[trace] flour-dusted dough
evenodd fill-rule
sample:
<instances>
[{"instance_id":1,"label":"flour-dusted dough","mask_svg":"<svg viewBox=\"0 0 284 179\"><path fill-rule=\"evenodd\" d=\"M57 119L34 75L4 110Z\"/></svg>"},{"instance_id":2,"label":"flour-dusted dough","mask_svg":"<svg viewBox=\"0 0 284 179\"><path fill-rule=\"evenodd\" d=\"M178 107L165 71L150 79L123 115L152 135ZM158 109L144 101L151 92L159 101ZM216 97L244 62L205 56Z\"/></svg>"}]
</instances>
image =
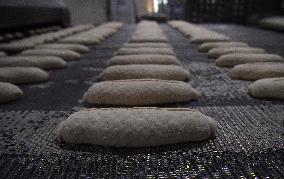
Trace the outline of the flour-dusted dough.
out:
<instances>
[{"instance_id":1,"label":"flour-dusted dough","mask_svg":"<svg viewBox=\"0 0 284 179\"><path fill-rule=\"evenodd\" d=\"M108 62L109 67L110 66L115 65L122 65L139 64L153 64L172 65L180 65L180 63L178 59L174 56L170 55L161 55L149 54L144 54L142 55L129 55L115 56L111 58Z\"/></svg>"},{"instance_id":2,"label":"flour-dusted dough","mask_svg":"<svg viewBox=\"0 0 284 179\"><path fill-rule=\"evenodd\" d=\"M235 42L230 41L226 42L209 42L201 44L198 49L199 49L200 52L207 52L212 49L214 48L223 47L248 47L248 44L241 42Z\"/></svg>"},{"instance_id":3,"label":"flour-dusted dough","mask_svg":"<svg viewBox=\"0 0 284 179\"><path fill-rule=\"evenodd\" d=\"M163 36L159 37L155 36L150 36L146 37L133 37L130 41L130 42L139 43L155 42L167 43L168 41L168 39Z\"/></svg>"},{"instance_id":4,"label":"flour-dusted dough","mask_svg":"<svg viewBox=\"0 0 284 179\"><path fill-rule=\"evenodd\" d=\"M159 105L160 104L175 103L188 102L193 100L197 100L200 96L199 92L192 88L188 83L177 81L156 80L152 79L142 79L140 80L128 80L108 81L97 83L90 87L83 97L84 101L90 104L99 105L109 105L132 106Z\"/></svg>"},{"instance_id":5,"label":"flour-dusted dough","mask_svg":"<svg viewBox=\"0 0 284 179\"><path fill-rule=\"evenodd\" d=\"M274 54L255 54L237 53L233 53L229 54L226 54L221 56L216 60L216 64L217 66L226 67L232 67L236 65L248 63L267 62L284 62L283 56L282 58L281 56Z\"/></svg>"},{"instance_id":6,"label":"flour-dusted dough","mask_svg":"<svg viewBox=\"0 0 284 179\"><path fill-rule=\"evenodd\" d=\"M213 42L217 42L230 41L231 39L227 36L217 32L212 31L200 26L190 23L183 21L170 21L169 24L180 31L186 36L190 38L191 42L196 43Z\"/></svg>"},{"instance_id":7,"label":"flour-dusted dough","mask_svg":"<svg viewBox=\"0 0 284 179\"><path fill-rule=\"evenodd\" d=\"M147 78L167 80L186 81L190 80L190 74L188 70L186 70L180 66L174 65L151 65L147 64L149 65L121 65L111 66L107 68L100 74L99 79L99 80L103 81L112 80L116 80L135 79L143 79Z\"/></svg>"},{"instance_id":8,"label":"flour-dusted dough","mask_svg":"<svg viewBox=\"0 0 284 179\"><path fill-rule=\"evenodd\" d=\"M232 40L228 37L224 35L220 34L218 34L218 35L214 33L212 34L205 35L201 33L200 35L193 36L190 38L190 42L194 43L198 43L213 42L220 42L229 41Z\"/></svg>"},{"instance_id":9,"label":"flour-dusted dough","mask_svg":"<svg viewBox=\"0 0 284 179\"><path fill-rule=\"evenodd\" d=\"M284 100L284 77L280 77L278 78L267 78L258 80L249 86L248 91L251 96L259 98L271 98L280 99Z\"/></svg>"},{"instance_id":10,"label":"flour-dusted dough","mask_svg":"<svg viewBox=\"0 0 284 179\"><path fill-rule=\"evenodd\" d=\"M71 43L89 45L94 45L98 44L109 36L117 31L122 25L121 23L105 23L97 27L92 27L89 29L85 31L71 35L57 41L57 43Z\"/></svg>"},{"instance_id":11,"label":"flour-dusted dough","mask_svg":"<svg viewBox=\"0 0 284 179\"><path fill-rule=\"evenodd\" d=\"M151 42L148 42L144 43L127 43L122 46L125 48L137 48L146 47L161 48L171 48L171 46L167 43L161 43L157 42L159 43Z\"/></svg>"},{"instance_id":12,"label":"flour-dusted dough","mask_svg":"<svg viewBox=\"0 0 284 179\"><path fill-rule=\"evenodd\" d=\"M64 60L58 57L52 56L11 56L7 57L4 57L0 58L0 67L5 67L3 66L10 67L37 67L43 69L51 69L62 68L66 66L67 64Z\"/></svg>"},{"instance_id":13,"label":"flour-dusted dough","mask_svg":"<svg viewBox=\"0 0 284 179\"><path fill-rule=\"evenodd\" d=\"M265 50L261 48L244 47L227 47L229 48L224 47L220 47L218 48L214 48L210 50L209 49L208 56L210 58L217 58L223 55L233 53L248 53L246 54L253 53L253 54L260 53L265 53Z\"/></svg>"},{"instance_id":14,"label":"flour-dusted dough","mask_svg":"<svg viewBox=\"0 0 284 179\"><path fill-rule=\"evenodd\" d=\"M6 52L18 52L29 49L34 47L34 45L30 43L23 43L14 42L10 43L6 43L0 44L0 50L2 50Z\"/></svg>"},{"instance_id":15,"label":"flour-dusted dough","mask_svg":"<svg viewBox=\"0 0 284 179\"><path fill-rule=\"evenodd\" d=\"M284 17L282 16L273 16L271 17L267 17L263 19L260 20L259 23L260 26L266 28L275 30L284 31Z\"/></svg>"},{"instance_id":16,"label":"flour-dusted dough","mask_svg":"<svg viewBox=\"0 0 284 179\"><path fill-rule=\"evenodd\" d=\"M101 41L102 40L98 37L99 38L94 38L90 39L92 38L82 37L68 37L63 39L62 39L57 42L62 43L72 43L76 44L91 45L95 45L100 43Z\"/></svg>"},{"instance_id":17,"label":"flour-dusted dough","mask_svg":"<svg viewBox=\"0 0 284 179\"><path fill-rule=\"evenodd\" d=\"M14 84L29 83L33 83L40 82L48 80L49 76L50 75L46 72L38 68L32 67L0 67L0 81L14 83Z\"/></svg>"},{"instance_id":18,"label":"flour-dusted dough","mask_svg":"<svg viewBox=\"0 0 284 179\"><path fill-rule=\"evenodd\" d=\"M262 63L255 63L241 64L236 66L232 69L231 76L233 79L248 80L256 80L265 78L284 77L284 63L274 62L264 62Z\"/></svg>"},{"instance_id":19,"label":"flour-dusted dough","mask_svg":"<svg viewBox=\"0 0 284 179\"><path fill-rule=\"evenodd\" d=\"M170 48L152 48L145 47L141 48L122 48L117 51L116 55L131 55L148 54L162 54L171 55L175 56L175 52Z\"/></svg>"},{"instance_id":20,"label":"flour-dusted dough","mask_svg":"<svg viewBox=\"0 0 284 179\"><path fill-rule=\"evenodd\" d=\"M65 43L67 44L61 43L52 43L48 44L44 44L36 46L36 48L42 48L46 49L44 48L51 49L67 49L75 51L79 53L85 53L89 52L89 48L86 46L78 44L71 44Z\"/></svg>"},{"instance_id":21,"label":"flour-dusted dough","mask_svg":"<svg viewBox=\"0 0 284 179\"><path fill-rule=\"evenodd\" d=\"M130 148L156 146L171 144L204 141L214 137L216 135L217 123L214 119L195 110L184 108L104 108L98 109L94 108L77 112L68 117L68 118L57 126L56 131L57 140L61 142L76 144L90 144L115 147L126 147Z\"/></svg>"},{"instance_id":22,"label":"flour-dusted dough","mask_svg":"<svg viewBox=\"0 0 284 179\"><path fill-rule=\"evenodd\" d=\"M2 57L7 55L5 52L1 51L0 52L0 57Z\"/></svg>"},{"instance_id":23,"label":"flour-dusted dough","mask_svg":"<svg viewBox=\"0 0 284 179\"><path fill-rule=\"evenodd\" d=\"M0 82L0 103L3 103L16 100L22 97L23 95L23 93L21 89L15 85L11 84L12 83Z\"/></svg>"},{"instance_id":24,"label":"flour-dusted dough","mask_svg":"<svg viewBox=\"0 0 284 179\"><path fill-rule=\"evenodd\" d=\"M78 60L81 58L81 55L78 53L74 51L66 49L62 50L64 49L33 49L29 50L26 50L19 54L21 56L30 56L34 55L41 56L54 56L62 58L67 61Z\"/></svg>"}]
</instances>

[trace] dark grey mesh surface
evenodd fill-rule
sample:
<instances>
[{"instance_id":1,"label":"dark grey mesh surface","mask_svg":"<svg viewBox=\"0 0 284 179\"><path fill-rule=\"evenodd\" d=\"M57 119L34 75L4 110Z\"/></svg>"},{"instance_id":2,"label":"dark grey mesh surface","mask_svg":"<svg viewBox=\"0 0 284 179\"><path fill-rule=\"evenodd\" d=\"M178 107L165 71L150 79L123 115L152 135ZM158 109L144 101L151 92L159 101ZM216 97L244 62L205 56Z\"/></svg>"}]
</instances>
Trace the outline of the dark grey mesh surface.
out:
<instances>
[{"instance_id":1,"label":"dark grey mesh surface","mask_svg":"<svg viewBox=\"0 0 284 179\"><path fill-rule=\"evenodd\" d=\"M51 25L61 25L65 27L70 26L70 13L65 5L63 0L0 0L0 31L6 32L10 32L16 30L24 31L30 28L38 27L40 26L44 27Z\"/></svg>"},{"instance_id":2,"label":"dark grey mesh surface","mask_svg":"<svg viewBox=\"0 0 284 179\"><path fill-rule=\"evenodd\" d=\"M102 44L93 48L91 53L85 55L81 61L70 63L67 69L50 72L51 80L45 84L25 85L20 86L26 94L22 100L0 105L0 178L152 178L195 178L284 178L283 124L284 114L284 103L276 100L261 100L252 98L246 94L247 86L252 82L234 81L228 77L230 69L216 67L213 60L207 59L205 55L197 52L197 45L193 45L180 33L165 25L161 25L168 37L184 67L190 69L192 76L191 84L202 92L203 96L199 101L182 104L173 104L168 106L176 107L178 106L195 108L206 114L215 118L218 122L218 129L217 138L207 142L164 146L152 148L128 149L107 148L87 145L80 146L59 144L55 140L54 130L57 124L84 106L80 101L83 94L91 84L96 81L96 76L105 68L106 62L113 54L131 35L136 27L131 25L125 27ZM209 28L226 34L232 37L249 43L253 46L265 48L268 52L274 52L284 56L282 47L284 42L284 34L232 25L205 25Z\"/></svg>"}]
</instances>

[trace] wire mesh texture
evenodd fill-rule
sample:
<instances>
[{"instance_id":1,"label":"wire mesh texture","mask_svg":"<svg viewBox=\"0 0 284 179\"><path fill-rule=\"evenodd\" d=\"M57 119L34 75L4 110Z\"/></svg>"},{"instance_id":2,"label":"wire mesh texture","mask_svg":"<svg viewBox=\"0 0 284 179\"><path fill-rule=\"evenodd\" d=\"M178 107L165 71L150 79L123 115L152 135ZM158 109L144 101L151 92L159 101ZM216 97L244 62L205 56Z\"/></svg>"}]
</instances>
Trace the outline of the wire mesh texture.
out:
<instances>
[{"instance_id":1,"label":"wire mesh texture","mask_svg":"<svg viewBox=\"0 0 284 179\"><path fill-rule=\"evenodd\" d=\"M246 21L248 9L248 3L250 3L246 0L189 0L191 1L186 1L186 19L190 20L192 22L224 22L245 23Z\"/></svg>"},{"instance_id":2,"label":"wire mesh texture","mask_svg":"<svg viewBox=\"0 0 284 179\"><path fill-rule=\"evenodd\" d=\"M80 99L89 86L96 82L96 77L106 66L106 62L122 44L128 40L135 29L135 25L128 25L100 45L94 46L89 54L83 56L81 61L69 63L68 69L50 71L51 81L42 84L26 85L20 86L26 94L22 100L0 105L0 178L175 178L284 178L283 122L284 116L284 103L276 100L261 100L253 98L247 95L247 87L251 82L235 80L231 80L228 75L231 69L215 67L214 61L197 51L197 45L192 44L180 33L167 25L161 25L184 68L190 69L192 76L190 83L202 93L200 100L189 103L166 105L168 107L187 107L197 109L203 113L212 117L218 122L218 129L216 138L206 142L171 145L166 146L134 149L114 148L86 145L73 145L59 144L55 139L54 128L62 121L75 111L79 110L84 107ZM236 40L247 42L252 46L265 48L269 52L273 52L284 56L283 48L284 36L280 33L256 29L235 25L220 25L205 24L204 27L226 34Z\"/></svg>"},{"instance_id":3,"label":"wire mesh texture","mask_svg":"<svg viewBox=\"0 0 284 179\"><path fill-rule=\"evenodd\" d=\"M203 23L215 22L224 23L235 23L244 24L251 23L255 24L258 20L260 18L267 16L276 16L283 15L283 11L282 0L268 0L270 1L264 0L186 0L188 1L183 1L185 9L184 14L185 12L185 19L192 22Z\"/></svg>"}]
</instances>

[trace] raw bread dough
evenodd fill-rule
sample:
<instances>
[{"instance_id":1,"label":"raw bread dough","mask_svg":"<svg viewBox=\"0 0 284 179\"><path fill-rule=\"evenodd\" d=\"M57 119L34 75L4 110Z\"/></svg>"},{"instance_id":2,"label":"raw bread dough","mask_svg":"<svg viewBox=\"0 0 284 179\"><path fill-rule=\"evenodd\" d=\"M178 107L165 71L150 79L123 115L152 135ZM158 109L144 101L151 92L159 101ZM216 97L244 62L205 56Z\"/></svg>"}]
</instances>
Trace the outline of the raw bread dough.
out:
<instances>
[{"instance_id":1,"label":"raw bread dough","mask_svg":"<svg viewBox=\"0 0 284 179\"><path fill-rule=\"evenodd\" d=\"M64 43L73 43L78 44L89 45L93 45L98 44L102 41L98 38L93 38L93 39L81 37L69 37L62 39L58 42L61 43L59 42Z\"/></svg>"},{"instance_id":2,"label":"raw bread dough","mask_svg":"<svg viewBox=\"0 0 284 179\"><path fill-rule=\"evenodd\" d=\"M188 101L197 100L201 95L187 83L178 81L155 80L153 79L142 79L140 80L128 80L108 81L97 83L90 87L83 97L84 101L90 104L99 105L109 105L132 106L140 106L155 105L173 103L190 102Z\"/></svg>"},{"instance_id":3,"label":"raw bread dough","mask_svg":"<svg viewBox=\"0 0 284 179\"><path fill-rule=\"evenodd\" d=\"M85 53L89 52L89 48L86 46L78 44L69 44L65 43L67 44L61 43L51 43L49 44L44 44L36 46L36 48L57 49L67 49L75 51L79 53Z\"/></svg>"},{"instance_id":4,"label":"raw bread dough","mask_svg":"<svg viewBox=\"0 0 284 179\"><path fill-rule=\"evenodd\" d=\"M0 103L2 103L16 100L22 97L23 95L23 93L21 89L15 85L12 85L14 84L4 82L0 82Z\"/></svg>"},{"instance_id":5,"label":"raw bread dough","mask_svg":"<svg viewBox=\"0 0 284 179\"><path fill-rule=\"evenodd\" d=\"M230 38L224 35L220 34L216 35L215 33L211 35L211 34L206 35L202 34L196 36L192 36L190 39L191 42L193 43L197 43L212 42L219 42L230 41Z\"/></svg>"},{"instance_id":6,"label":"raw bread dough","mask_svg":"<svg viewBox=\"0 0 284 179\"><path fill-rule=\"evenodd\" d=\"M171 48L171 46L167 43L159 43L147 42L145 43L127 43L122 46L125 48L137 48L146 47L161 48Z\"/></svg>"},{"instance_id":7,"label":"raw bread dough","mask_svg":"<svg viewBox=\"0 0 284 179\"><path fill-rule=\"evenodd\" d=\"M274 54L255 54L237 53L232 53L230 54L226 54L221 56L216 60L216 64L217 66L226 67L232 67L236 65L248 63L265 62L284 62L284 60L281 56Z\"/></svg>"},{"instance_id":8,"label":"raw bread dough","mask_svg":"<svg viewBox=\"0 0 284 179\"><path fill-rule=\"evenodd\" d=\"M233 68L231 73L231 77L234 79L247 80L256 80L265 78L284 77L284 63L274 62L264 62L262 63L251 63L238 65Z\"/></svg>"},{"instance_id":9,"label":"raw bread dough","mask_svg":"<svg viewBox=\"0 0 284 179\"><path fill-rule=\"evenodd\" d=\"M284 17L282 16L276 16L272 17L268 17L263 19L259 21L259 25L262 27L275 30L284 31Z\"/></svg>"},{"instance_id":10,"label":"raw bread dough","mask_svg":"<svg viewBox=\"0 0 284 179\"><path fill-rule=\"evenodd\" d=\"M4 52L0 51L0 57L1 57L8 55Z\"/></svg>"},{"instance_id":11,"label":"raw bread dough","mask_svg":"<svg viewBox=\"0 0 284 179\"><path fill-rule=\"evenodd\" d=\"M231 39L227 36L217 32L212 31L200 26L190 23L183 21L170 21L169 24L180 31L186 36L190 38L191 42L196 43L213 42L217 42L230 41Z\"/></svg>"},{"instance_id":12,"label":"raw bread dough","mask_svg":"<svg viewBox=\"0 0 284 179\"><path fill-rule=\"evenodd\" d=\"M49 76L50 75L46 72L38 68L32 67L0 67L0 81L14 83L14 84L29 83L33 83L40 82L48 80Z\"/></svg>"},{"instance_id":13,"label":"raw bread dough","mask_svg":"<svg viewBox=\"0 0 284 179\"><path fill-rule=\"evenodd\" d=\"M19 54L21 56L30 56L34 55L41 56L56 56L62 58L67 61L78 60L81 58L81 55L78 53L74 51L66 49L58 49L60 50L54 49L32 49L30 50L26 50Z\"/></svg>"},{"instance_id":14,"label":"raw bread dough","mask_svg":"<svg viewBox=\"0 0 284 179\"><path fill-rule=\"evenodd\" d=\"M98 44L109 36L117 31L123 25L122 23L112 22L110 23L106 23L94 28L89 29L86 31L75 34L64 38L59 40L58 43L73 43L77 44L94 45Z\"/></svg>"},{"instance_id":15,"label":"raw bread dough","mask_svg":"<svg viewBox=\"0 0 284 179\"><path fill-rule=\"evenodd\" d=\"M130 41L130 42L137 43L149 43L147 42L156 43L161 43L168 42L168 40L159 26L158 23L151 21L141 21L137 26L137 28L135 32Z\"/></svg>"},{"instance_id":16,"label":"raw bread dough","mask_svg":"<svg viewBox=\"0 0 284 179\"><path fill-rule=\"evenodd\" d=\"M153 54L151 55L144 54L142 55L129 55L115 56L109 60L108 64L109 66L116 65L121 65L140 64L154 64L171 65L180 65L180 63L178 59L174 56L170 55L157 55Z\"/></svg>"},{"instance_id":17,"label":"raw bread dough","mask_svg":"<svg viewBox=\"0 0 284 179\"><path fill-rule=\"evenodd\" d=\"M92 144L104 146L119 147L126 147L130 148L155 146L180 143L194 142L207 140L215 136L217 128L217 123L214 119L195 110L184 108L107 108L83 110L75 113L70 116L64 121L57 126L56 131L57 141L75 144Z\"/></svg>"},{"instance_id":18,"label":"raw bread dough","mask_svg":"<svg viewBox=\"0 0 284 179\"><path fill-rule=\"evenodd\" d=\"M230 41L226 42L209 42L201 44L198 49L199 49L200 52L207 52L212 49L214 48L223 47L248 47L248 44L241 42L235 42Z\"/></svg>"},{"instance_id":19,"label":"raw bread dough","mask_svg":"<svg viewBox=\"0 0 284 179\"><path fill-rule=\"evenodd\" d=\"M133 37L130 41L130 42L139 43L155 42L159 42L166 43L168 42L168 39L166 37L162 36L158 37L159 36L150 36L146 37Z\"/></svg>"},{"instance_id":20,"label":"raw bread dough","mask_svg":"<svg viewBox=\"0 0 284 179\"><path fill-rule=\"evenodd\" d=\"M277 78L267 78L255 81L254 83L249 86L248 91L251 96L259 98L271 98L280 99L284 100L284 77L281 77Z\"/></svg>"},{"instance_id":21,"label":"raw bread dough","mask_svg":"<svg viewBox=\"0 0 284 179\"><path fill-rule=\"evenodd\" d=\"M10 43L6 43L0 44L0 50L2 50L8 52L18 52L29 49L34 47L34 45L30 43L23 43L14 42Z\"/></svg>"},{"instance_id":22,"label":"raw bread dough","mask_svg":"<svg viewBox=\"0 0 284 179\"><path fill-rule=\"evenodd\" d=\"M0 58L0 67L5 67L3 66L10 67L37 67L43 69L51 69L62 68L66 66L67 64L64 60L58 57L52 56L11 56L7 57L4 57Z\"/></svg>"},{"instance_id":23,"label":"raw bread dough","mask_svg":"<svg viewBox=\"0 0 284 179\"><path fill-rule=\"evenodd\" d=\"M111 66L107 68L100 74L99 79L99 80L103 81L112 80L116 80L135 79L144 79L146 78L167 80L186 81L190 80L190 75L189 71L179 66L173 65L151 65L147 64L149 65L121 65Z\"/></svg>"},{"instance_id":24,"label":"raw bread dough","mask_svg":"<svg viewBox=\"0 0 284 179\"><path fill-rule=\"evenodd\" d=\"M150 48L145 47L141 48L122 48L117 51L116 55L131 55L148 54L162 54L171 55L175 56L175 52L170 48Z\"/></svg>"},{"instance_id":25,"label":"raw bread dough","mask_svg":"<svg viewBox=\"0 0 284 179\"><path fill-rule=\"evenodd\" d=\"M226 47L221 47L219 48L214 48L210 50L209 49L208 56L210 58L217 58L223 55L233 53L247 53L245 54L254 53L252 54L261 53L265 53L265 50L261 48L244 47L232 47L224 48Z\"/></svg>"}]
</instances>

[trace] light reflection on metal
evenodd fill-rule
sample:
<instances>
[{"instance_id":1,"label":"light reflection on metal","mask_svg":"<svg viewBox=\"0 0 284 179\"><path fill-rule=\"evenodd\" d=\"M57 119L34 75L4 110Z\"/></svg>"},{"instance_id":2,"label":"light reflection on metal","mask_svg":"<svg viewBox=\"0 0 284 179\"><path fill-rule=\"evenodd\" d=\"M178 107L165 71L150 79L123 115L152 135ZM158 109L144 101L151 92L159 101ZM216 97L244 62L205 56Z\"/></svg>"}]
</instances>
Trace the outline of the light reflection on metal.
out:
<instances>
[{"instance_id":1,"label":"light reflection on metal","mask_svg":"<svg viewBox=\"0 0 284 179\"><path fill-rule=\"evenodd\" d=\"M152 14L154 11L154 0L147 0L147 10L148 14Z\"/></svg>"},{"instance_id":2,"label":"light reflection on metal","mask_svg":"<svg viewBox=\"0 0 284 179\"><path fill-rule=\"evenodd\" d=\"M154 0L154 13L158 13L159 11L159 0Z\"/></svg>"}]
</instances>

